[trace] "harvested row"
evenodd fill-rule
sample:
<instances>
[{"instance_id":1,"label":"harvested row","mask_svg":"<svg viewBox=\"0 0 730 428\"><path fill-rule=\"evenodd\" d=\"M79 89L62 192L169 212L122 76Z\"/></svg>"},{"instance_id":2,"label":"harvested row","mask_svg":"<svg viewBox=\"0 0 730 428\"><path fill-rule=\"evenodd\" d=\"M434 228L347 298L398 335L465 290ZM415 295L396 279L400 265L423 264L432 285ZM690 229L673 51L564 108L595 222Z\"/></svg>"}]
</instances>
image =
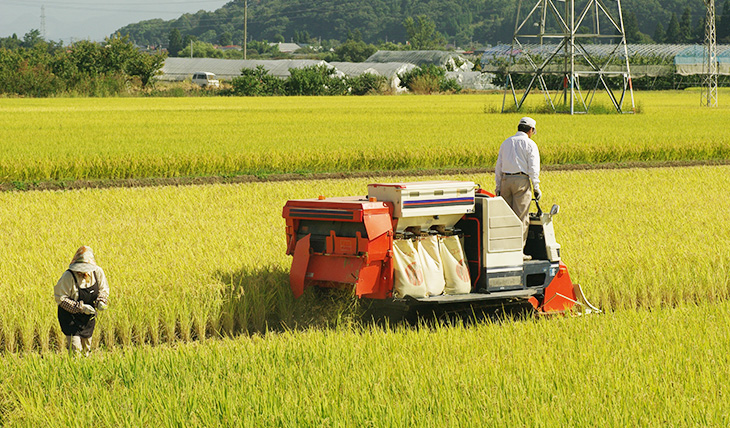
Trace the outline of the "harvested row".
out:
<instances>
[{"instance_id":1,"label":"harvested row","mask_svg":"<svg viewBox=\"0 0 730 428\"><path fill-rule=\"evenodd\" d=\"M369 178L332 181L306 181L202 186L17 193L0 193L0 234L6 238L0 244L3 262L0 266L0 292L9 303L0 316L0 351L55 350L63 339L57 324L52 288L80 244L91 245L108 276L112 292L110 309L100 315L96 337L107 347L186 341L198 338L331 323L348 312L347 306L329 313L314 306L317 299L294 301L288 288L289 259L285 254L284 229L281 211L286 199L365 194ZM553 172L543 174L544 204L559 203L562 211L556 218L556 232L573 279L582 284L590 300L608 310L670 306L688 302L719 302L730 298L730 224L725 219L730 201L719 196L730 186L730 166L667 169ZM493 176L487 174L467 177L432 177L440 179L469 179L492 189ZM408 177L399 177L394 181L408 181Z\"/></svg>"},{"instance_id":2,"label":"harvested row","mask_svg":"<svg viewBox=\"0 0 730 428\"><path fill-rule=\"evenodd\" d=\"M501 140L515 132L519 114L487 113L501 106L502 94L429 97L316 97L152 99L0 99L0 118L5 125L0 130L3 151L0 155L0 183L65 180L252 175L299 172L317 173L438 168L493 167ZM730 158L730 136L718 131L718 125L727 119L729 106L710 109L699 107L699 93L686 92L636 93L638 105L651 105L635 115L535 115L538 121L538 137L543 164L587 164L641 161L721 160Z\"/></svg>"},{"instance_id":3,"label":"harvested row","mask_svg":"<svg viewBox=\"0 0 730 428\"><path fill-rule=\"evenodd\" d=\"M49 427L230 426L459 426L667 426L730 426L727 398L730 388L725 378L730 368L730 302L654 310L623 311L581 318L556 318L467 326L385 330L343 327L332 330L312 330L197 343L93 353L89 358L75 359L59 354L21 356L10 354L0 357L0 424L7 426Z\"/></svg>"}]
</instances>

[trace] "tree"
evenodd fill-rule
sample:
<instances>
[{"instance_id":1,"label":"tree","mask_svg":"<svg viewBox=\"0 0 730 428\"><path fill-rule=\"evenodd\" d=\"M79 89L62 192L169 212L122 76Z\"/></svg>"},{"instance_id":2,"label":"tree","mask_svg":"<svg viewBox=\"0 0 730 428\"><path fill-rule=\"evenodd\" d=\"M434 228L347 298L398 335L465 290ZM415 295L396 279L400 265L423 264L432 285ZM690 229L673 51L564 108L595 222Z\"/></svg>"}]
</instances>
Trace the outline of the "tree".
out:
<instances>
[{"instance_id":1,"label":"tree","mask_svg":"<svg viewBox=\"0 0 730 428\"><path fill-rule=\"evenodd\" d=\"M673 13L668 26L666 34L665 43L680 43L680 28L679 21L677 17L676 13Z\"/></svg>"},{"instance_id":2,"label":"tree","mask_svg":"<svg viewBox=\"0 0 730 428\"><path fill-rule=\"evenodd\" d=\"M359 36L359 32L356 33L358 34L350 33L347 41L343 44L334 49L334 54L339 61L348 62L364 62L369 57L377 51L377 48L373 45L365 43Z\"/></svg>"},{"instance_id":3,"label":"tree","mask_svg":"<svg viewBox=\"0 0 730 428\"><path fill-rule=\"evenodd\" d=\"M411 48L415 50L434 49L443 47L445 40L443 36L436 30L434 21L424 15L418 15L415 20L411 17L406 18L403 23Z\"/></svg>"},{"instance_id":4,"label":"tree","mask_svg":"<svg viewBox=\"0 0 730 428\"><path fill-rule=\"evenodd\" d=\"M726 0L724 4L722 14L718 17L716 31L717 39L719 43L730 43L730 0Z\"/></svg>"},{"instance_id":5,"label":"tree","mask_svg":"<svg viewBox=\"0 0 730 428\"><path fill-rule=\"evenodd\" d=\"M624 30L626 38L627 43L636 43L640 42L642 38L639 29L638 21L635 14L632 12L624 12Z\"/></svg>"},{"instance_id":6,"label":"tree","mask_svg":"<svg viewBox=\"0 0 730 428\"><path fill-rule=\"evenodd\" d=\"M218 42L219 45L224 46L228 46L232 45L232 41L233 39L231 33L227 32L225 32L220 35Z\"/></svg>"},{"instance_id":7,"label":"tree","mask_svg":"<svg viewBox=\"0 0 730 428\"><path fill-rule=\"evenodd\" d=\"M161 74L160 70L164 64L166 56L164 53L160 52L152 55L138 51L136 56L126 66L126 72L131 76L139 76L143 88L149 86L153 81L154 76Z\"/></svg>"},{"instance_id":8,"label":"tree","mask_svg":"<svg viewBox=\"0 0 730 428\"><path fill-rule=\"evenodd\" d=\"M224 56L223 51L217 49L210 43L205 42L201 41L195 41L192 43L193 53L192 57L199 58L223 58ZM188 45L181 50L181 57L190 57L191 53L190 50L192 46Z\"/></svg>"},{"instance_id":9,"label":"tree","mask_svg":"<svg viewBox=\"0 0 730 428\"><path fill-rule=\"evenodd\" d=\"M693 35L691 17L691 11L688 5L684 10L682 14L681 18L679 22L679 34L678 43L691 43L693 40Z\"/></svg>"},{"instance_id":10,"label":"tree","mask_svg":"<svg viewBox=\"0 0 730 428\"><path fill-rule=\"evenodd\" d=\"M33 29L24 35L22 46L26 48L32 48L37 44L43 42L43 40L38 29Z\"/></svg>"},{"instance_id":11,"label":"tree","mask_svg":"<svg viewBox=\"0 0 730 428\"><path fill-rule=\"evenodd\" d=\"M183 41L180 32L177 28L173 28L170 32L169 36L168 49L168 55L172 57L177 57L179 52L183 47Z\"/></svg>"},{"instance_id":12,"label":"tree","mask_svg":"<svg viewBox=\"0 0 730 428\"><path fill-rule=\"evenodd\" d=\"M661 23L658 23L656 27L655 32L653 38L656 43L664 43L666 38L666 33L664 27Z\"/></svg>"}]
</instances>

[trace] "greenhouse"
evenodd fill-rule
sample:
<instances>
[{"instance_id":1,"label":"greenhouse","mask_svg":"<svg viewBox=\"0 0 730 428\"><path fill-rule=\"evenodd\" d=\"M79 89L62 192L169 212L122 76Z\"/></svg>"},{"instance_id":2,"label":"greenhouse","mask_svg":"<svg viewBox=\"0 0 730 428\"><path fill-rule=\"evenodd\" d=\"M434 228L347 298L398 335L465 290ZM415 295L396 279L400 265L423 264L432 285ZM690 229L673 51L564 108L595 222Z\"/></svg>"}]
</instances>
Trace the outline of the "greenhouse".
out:
<instances>
[{"instance_id":1,"label":"greenhouse","mask_svg":"<svg viewBox=\"0 0 730 428\"><path fill-rule=\"evenodd\" d=\"M382 63L366 62L361 63L343 62L331 62L330 64L338 70L348 76L358 76L364 73L369 73L385 77L388 81L388 86L398 94L407 90L399 86L400 82L398 75L417 67L413 63L391 62Z\"/></svg>"},{"instance_id":2,"label":"greenhouse","mask_svg":"<svg viewBox=\"0 0 730 428\"><path fill-rule=\"evenodd\" d=\"M389 51L379 50L368 58L365 62L373 62L382 63L393 62L410 63L420 67L429 64L445 68L450 71L459 69L467 71L472 70L474 65L473 63L455 52L446 51L430 50L398 51Z\"/></svg>"},{"instance_id":3,"label":"greenhouse","mask_svg":"<svg viewBox=\"0 0 730 428\"><path fill-rule=\"evenodd\" d=\"M326 62L321 60L245 60L202 58L179 58L173 57L166 59L159 79L165 81L181 81L190 77L193 73L202 71L214 73L219 80L230 80L241 75L241 70L245 68L254 69L261 64L271 75L281 78L290 77L289 69L295 69L319 65L330 65ZM337 76L343 76L341 72L336 72Z\"/></svg>"},{"instance_id":4,"label":"greenhouse","mask_svg":"<svg viewBox=\"0 0 730 428\"><path fill-rule=\"evenodd\" d=\"M657 76L672 74L678 74L684 76L703 74L704 52L703 45L627 44L626 48L628 53L632 77ZM532 72L533 68L526 64L520 66L519 61L526 58L525 51L533 57L546 58L558 48L558 44L528 45L523 45L521 49L515 49L510 45L503 44L486 49L481 58L482 70L497 72L513 55L518 62L517 67L512 66L511 70L519 72ZM617 48L616 44L586 44L581 45L592 58L608 58ZM719 75L730 75L730 45L717 45ZM562 72L562 67L554 62L546 71L551 72ZM614 54L617 60L623 58L623 52L618 51ZM589 70L587 66L576 65L578 70ZM620 67L620 63L614 59L615 66L608 67ZM576 49L579 57L582 50Z\"/></svg>"}]
</instances>

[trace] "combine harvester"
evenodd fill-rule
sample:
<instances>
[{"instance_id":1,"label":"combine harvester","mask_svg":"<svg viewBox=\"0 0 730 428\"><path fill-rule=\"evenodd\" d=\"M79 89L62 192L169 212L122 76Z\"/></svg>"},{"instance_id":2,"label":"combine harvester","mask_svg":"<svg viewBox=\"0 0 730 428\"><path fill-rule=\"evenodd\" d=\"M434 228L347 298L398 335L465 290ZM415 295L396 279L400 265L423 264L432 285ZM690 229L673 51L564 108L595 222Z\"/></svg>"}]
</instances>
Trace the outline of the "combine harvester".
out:
<instances>
[{"instance_id":1,"label":"combine harvester","mask_svg":"<svg viewBox=\"0 0 730 428\"><path fill-rule=\"evenodd\" d=\"M470 313L528 309L539 314L560 313L567 311L598 312L584 297L580 286L572 282L566 266L561 261L560 246L555 239L553 219L560 209L555 204L549 213L542 212L536 200L537 213L531 213L527 244L522 246L523 224L503 199L480 189L473 181L431 181L403 183L370 184L367 196L288 200L282 212L286 220L287 254L293 255L290 277L290 285L295 297L301 296L307 287L353 288L356 295L375 309L370 315L396 319L456 313Z\"/></svg>"}]
</instances>

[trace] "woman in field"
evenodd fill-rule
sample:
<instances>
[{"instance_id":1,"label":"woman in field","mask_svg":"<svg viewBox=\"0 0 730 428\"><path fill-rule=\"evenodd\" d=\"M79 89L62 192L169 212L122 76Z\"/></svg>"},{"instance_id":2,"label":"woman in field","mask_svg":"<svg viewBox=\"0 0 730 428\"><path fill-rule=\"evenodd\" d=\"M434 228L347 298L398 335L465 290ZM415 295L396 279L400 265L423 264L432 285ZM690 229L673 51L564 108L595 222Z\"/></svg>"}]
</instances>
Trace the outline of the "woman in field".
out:
<instances>
[{"instance_id":1,"label":"woman in field","mask_svg":"<svg viewBox=\"0 0 730 428\"><path fill-rule=\"evenodd\" d=\"M66 337L68 349L73 352L83 352L88 356L91 346L91 342L96 320L96 311L106 310L109 293L109 287L103 269L97 265L91 248L87 246L82 246L76 252L68 268L62 275L54 289L55 300L58 306L58 317L61 329Z\"/></svg>"}]
</instances>

